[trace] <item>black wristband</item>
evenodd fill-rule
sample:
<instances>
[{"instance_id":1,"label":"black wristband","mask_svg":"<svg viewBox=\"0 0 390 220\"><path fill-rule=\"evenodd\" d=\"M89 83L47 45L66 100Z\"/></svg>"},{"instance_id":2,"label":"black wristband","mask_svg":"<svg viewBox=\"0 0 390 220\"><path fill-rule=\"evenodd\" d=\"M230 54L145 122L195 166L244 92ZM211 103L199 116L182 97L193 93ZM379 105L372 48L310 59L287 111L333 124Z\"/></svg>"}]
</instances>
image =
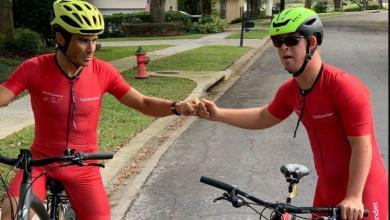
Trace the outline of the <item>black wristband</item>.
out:
<instances>
[{"instance_id":1,"label":"black wristband","mask_svg":"<svg viewBox=\"0 0 390 220\"><path fill-rule=\"evenodd\" d=\"M176 104L179 102L174 101L171 105L171 111L176 115L182 115L177 111L176 107Z\"/></svg>"}]
</instances>

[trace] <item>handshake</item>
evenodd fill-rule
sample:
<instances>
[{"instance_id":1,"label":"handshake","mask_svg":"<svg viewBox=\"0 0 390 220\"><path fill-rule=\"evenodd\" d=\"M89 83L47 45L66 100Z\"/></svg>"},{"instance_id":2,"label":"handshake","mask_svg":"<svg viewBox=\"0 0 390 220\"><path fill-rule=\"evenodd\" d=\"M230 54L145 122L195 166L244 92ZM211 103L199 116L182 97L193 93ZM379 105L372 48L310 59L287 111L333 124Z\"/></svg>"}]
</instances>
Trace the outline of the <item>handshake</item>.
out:
<instances>
[{"instance_id":1,"label":"handshake","mask_svg":"<svg viewBox=\"0 0 390 220\"><path fill-rule=\"evenodd\" d=\"M210 101L205 99L193 98L193 99L186 101L180 102L176 104L176 111L182 115L187 116L196 116L207 119L212 120L216 114L218 108L214 103Z\"/></svg>"}]
</instances>

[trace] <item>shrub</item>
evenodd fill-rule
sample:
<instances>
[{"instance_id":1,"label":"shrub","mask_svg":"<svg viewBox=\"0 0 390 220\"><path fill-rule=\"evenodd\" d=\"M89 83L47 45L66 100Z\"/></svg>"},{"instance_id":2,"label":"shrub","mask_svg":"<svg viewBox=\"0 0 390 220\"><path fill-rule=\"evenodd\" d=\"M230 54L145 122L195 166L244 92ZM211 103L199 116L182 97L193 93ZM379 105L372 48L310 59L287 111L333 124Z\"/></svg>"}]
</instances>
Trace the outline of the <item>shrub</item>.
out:
<instances>
[{"instance_id":1,"label":"shrub","mask_svg":"<svg viewBox=\"0 0 390 220\"><path fill-rule=\"evenodd\" d=\"M343 11L347 12L360 11L361 11L361 10L360 6L356 4L351 4L353 5L348 5L348 6L343 8Z\"/></svg>"},{"instance_id":2,"label":"shrub","mask_svg":"<svg viewBox=\"0 0 390 220\"><path fill-rule=\"evenodd\" d=\"M182 29L185 30L187 30L191 28L192 27L192 23L190 17L185 15L179 12L169 11L165 13L165 21L168 22L174 22L179 23L182 25Z\"/></svg>"},{"instance_id":3,"label":"shrub","mask_svg":"<svg viewBox=\"0 0 390 220\"><path fill-rule=\"evenodd\" d=\"M375 10L380 9L380 8L379 4L369 4L366 6L366 10Z\"/></svg>"},{"instance_id":4,"label":"shrub","mask_svg":"<svg viewBox=\"0 0 390 220\"><path fill-rule=\"evenodd\" d=\"M327 1L319 1L314 5L313 10L317 13L323 13L327 12Z\"/></svg>"},{"instance_id":5,"label":"shrub","mask_svg":"<svg viewBox=\"0 0 390 220\"><path fill-rule=\"evenodd\" d=\"M105 37L119 37L123 36L121 30L121 26L125 24L147 23L151 21L150 14L151 13L145 12L140 12L136 13L115 13L111 15L108 15L104 16L105 26L105 31L100 37L104 38Z\"/></svg>"},{"instance_id":6,"label":"shrub","mask_svg":"<svg viewBox=\"0 0 390 220\"><path fill-rule=\"evenodd\" d=\"M217 16L212 16L210 17L202 17L202 18L199 23L194 25L201 33L217 33L222 32L227 28L227 24L225 20L220 18Z\"/></svg>"},{"instance_id":7,"label":"shrub","mask_svg":"<svg viewBox=\"0 0 390 220\"><path fill-rule=\"evenodd\" d=\"M29 29L16 29L15 32L15 37L13 41L9 42L6 43L5 48L6 49L11 51L12 52L22 55L35 55L39 53L42 50L43 46L42 40L39 34Z\"/></svg>"},{"instance_id":8,"label":"shrub","mask_svg":"<svg viewBox=\"0 0 390 220\"><path fill-rule=\"evenodd\" d=\"M15 28L27 28L36 32L40 34L44 40L46 44L50 45L51 41L50 41L53 37L52 31L50 25L52 9L52 5L55 0L13 0L13 15Z\"/></svg>"},{"instance_id":9,"label":"shrub","mask_svg":"<svg viewBox=\"0 0 390 220\"><path fill-rule=\"evenodd\" d=\"M180 33L181 24L177 23L166 22L164 23L150 23L130 24L126 24L122 25L122 31L124 36L170 36L179 35Z\"/></svg>"}]
</instances>

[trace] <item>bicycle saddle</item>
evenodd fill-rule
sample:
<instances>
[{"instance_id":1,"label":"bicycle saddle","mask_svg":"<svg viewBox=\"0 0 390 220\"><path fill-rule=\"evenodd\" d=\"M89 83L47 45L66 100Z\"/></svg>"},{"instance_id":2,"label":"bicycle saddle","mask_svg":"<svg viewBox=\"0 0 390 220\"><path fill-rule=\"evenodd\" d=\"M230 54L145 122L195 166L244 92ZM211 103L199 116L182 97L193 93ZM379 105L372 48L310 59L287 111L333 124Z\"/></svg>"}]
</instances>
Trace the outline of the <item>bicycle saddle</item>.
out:
<instances>
[{"instance_id":1,"label":"bicycle saddle","mask_svg":"<svg viewBox=\"0 0 390 220\"><path fill-rule=\"evenodd\" d=\"M59 194L64 191L64 187L63 187L62 183L54 179L50 178L49 177L46 183L47 188L51 193L55 194Z\"/></svg>"},{"instance_id":2,"label":"bicycle saddle","mask_svg":"<svg viewBox=\"0 0 390 220\"><path fill-rule=\"evenodd\" d=\"M298 183L301 178L309 174L309 169L305 166L298 164L286 164L282 166L281 166L280 170L284 175L286 179L287 182L294 183Z\"/></svg>"}]
</instances>

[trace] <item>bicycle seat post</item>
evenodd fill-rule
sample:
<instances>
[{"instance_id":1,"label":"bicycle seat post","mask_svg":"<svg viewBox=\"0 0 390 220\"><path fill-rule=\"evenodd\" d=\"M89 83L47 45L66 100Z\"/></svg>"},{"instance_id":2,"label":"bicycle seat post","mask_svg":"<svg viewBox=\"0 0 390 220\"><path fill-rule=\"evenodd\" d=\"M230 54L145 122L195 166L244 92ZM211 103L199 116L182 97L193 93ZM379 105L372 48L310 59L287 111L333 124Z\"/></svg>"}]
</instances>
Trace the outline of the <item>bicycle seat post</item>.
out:
<instances>
[{"instance_id":1,"label":"bicycle seat post","mask_svg":"<svg viewBox=\"0 0 390 220\"><path fill-rule=\"evenodd\" d=\"M296 195L297 189L297 183L298 185L300 179L305 176L309 174L309 169L306 167L302 165L298 164L286 164L282 166L281 166L280 170L284 175L286 179L286 180L289 184L288 190L289 194L286 200L286 204L290 204L292 200Z\"/></svg>"}]
</instances>

